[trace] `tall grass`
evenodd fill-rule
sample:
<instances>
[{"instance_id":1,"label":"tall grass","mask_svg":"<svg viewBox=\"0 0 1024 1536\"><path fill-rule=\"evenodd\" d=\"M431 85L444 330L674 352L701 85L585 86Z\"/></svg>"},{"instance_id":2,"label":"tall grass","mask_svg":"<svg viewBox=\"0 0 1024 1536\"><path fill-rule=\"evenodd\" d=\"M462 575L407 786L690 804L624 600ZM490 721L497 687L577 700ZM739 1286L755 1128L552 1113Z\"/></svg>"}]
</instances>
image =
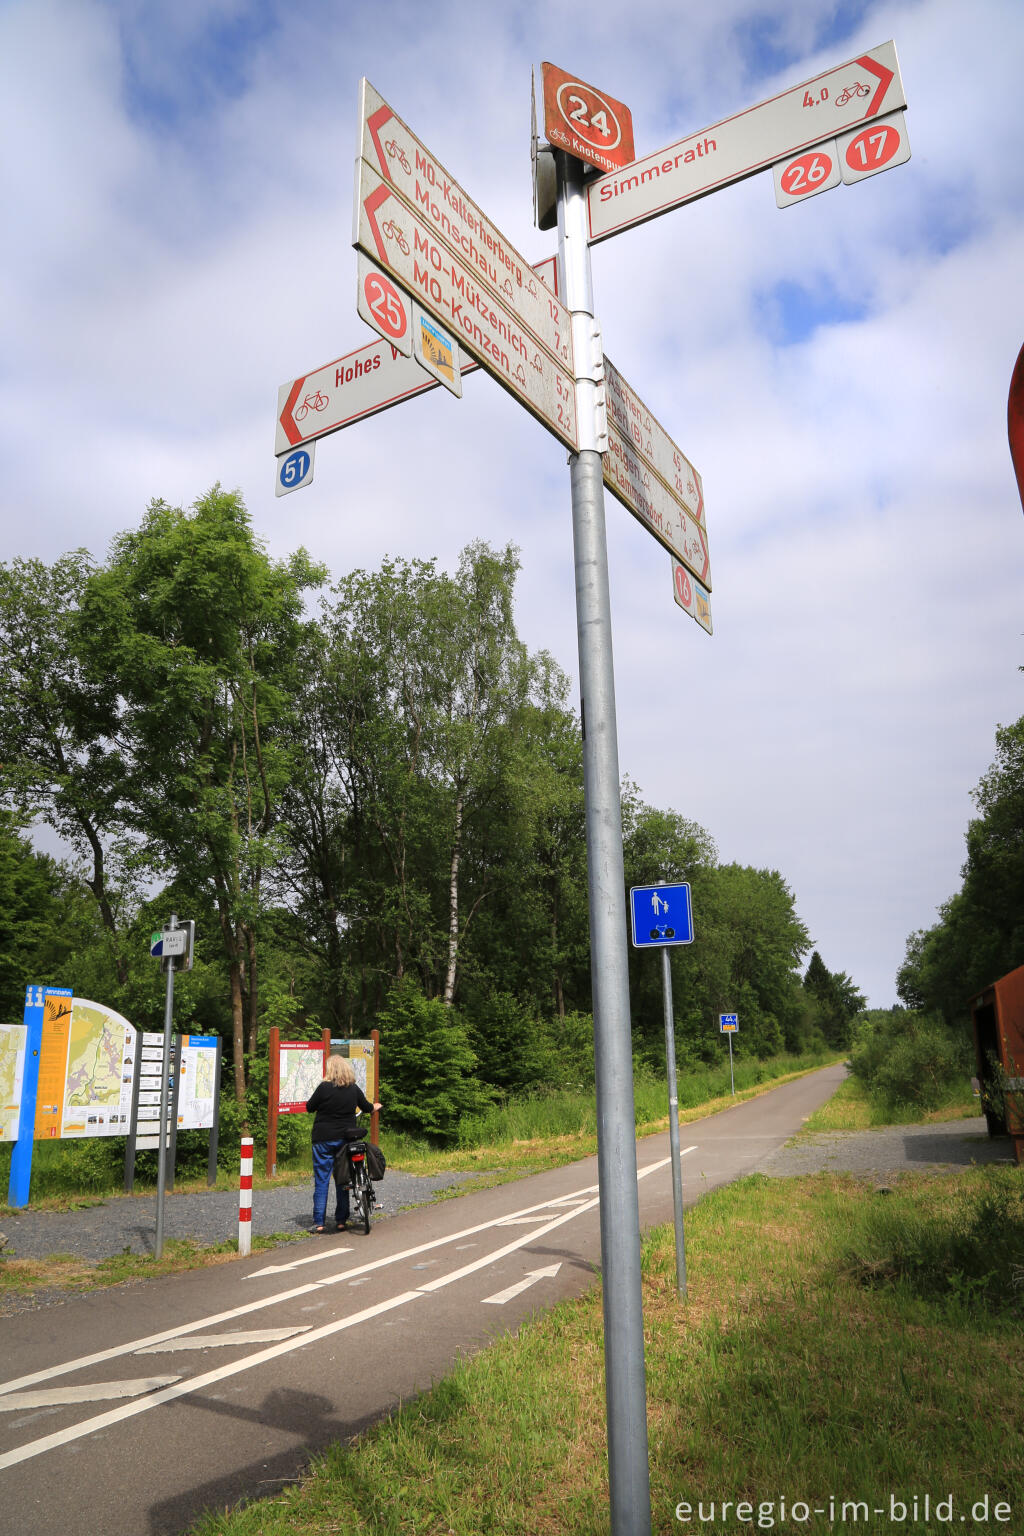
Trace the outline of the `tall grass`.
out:
<instances>
[{"instance_id":1,"label":"tall grass","mask_svg":"<svg viewBox=\"0 0 1024 1536\"><path fill-rule=\"evenodd\" d=\"M596 1104L593 1088L573 1090L538 1091L513 1097L466 1121L460 1126L458 1146L465 1149L563 1137L597 1135ZM763 1060L742 1059L735 1062L735 1083L737 1095L787 1075L816 1069L832 1058L816 1054L786 1055ZM701 1108L730 1095L730 1071L728 1063L697 1068L677 1074L679 1110ZM641 1068L634 1075L635 1120L638 1132L668 1122L668 1079Z\"/></svg>"},{"instance_id":2,"label":"tall grass","mask_svg":"<svg viewBox=\"0 0 1024 1536\"><path fill-rule=\"evenodd\" d=\"M644 1246L643 1272L653 1529L656 1536L682 1531L825 1531L867 1524L902 1530L1024 1529L1024 1423L1019 1410L1024 1376L1023 1290L976 1291L967 1304L957 1275L986 1265L993 1229L1011 1215L1007 1263L1022 1260L1018 1171L990 1168L944 1177L906 1176L883 1198L866 1182L826 1174L791 1180L751 1177L703 1198L688 1215L688 1304L677 1301L673 1228L660 1228ZM597 1288L498 1341L353 1444L338 1444L317 1460L305 1481L276 1497L201 1522L202 1536L315 1536L335 1530L358 1536L598 1536L608 1531L602 1303ZM951 1521L885 1520L890 1510L925 1496L953 1499ZM895 1267L866 1279L852 1258L868 1244ZM908 1240L923 1218L933 1226L932 1247ZM922 1261L911 1275L898 1255L911 1249ZM971 1510L987 1497L986 1522L971 1521ZM737 1514L737 1501L753 1504L749 1517ZM951 1242L960 1268L950 1270Z\"/></svg>"}]
</instances>

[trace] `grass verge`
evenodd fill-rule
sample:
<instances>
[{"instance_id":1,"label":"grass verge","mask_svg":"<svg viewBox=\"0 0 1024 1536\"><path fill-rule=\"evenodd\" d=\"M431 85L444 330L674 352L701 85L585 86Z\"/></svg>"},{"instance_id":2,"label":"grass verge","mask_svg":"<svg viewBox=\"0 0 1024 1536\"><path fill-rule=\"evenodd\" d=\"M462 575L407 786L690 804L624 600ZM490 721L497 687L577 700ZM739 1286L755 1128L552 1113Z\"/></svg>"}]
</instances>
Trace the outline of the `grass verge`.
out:
<instances>
[{"instance_id":1,"label":"grass verge","mask_svg":"<svg viewBox=\"0 0 1024 1536\"><path fill-rule=\"evenodd\" d=\"M41 1260L0 1257L0 1298L37 1291L42 1288L80 1290L170 1275L201 1267L224 1263L238 1257L237 1238L214 1245L204 1245L190 1239L167 1239L161 1258L126 1251L93 1263L70 1254L54 1253ZM283 1243L299 1240L304 1234L281 1234L266 1236L251 1235L252 1252L271 1249Z\"/></svg>"},{"instance_id":2,"label":"grass verge","mask_svg":"<svg viewBox=\"0 0 1024 1536\"><path fill-rule=\"evenodd\" d=\"M806 1531L831 1525L792 1507L835 1509L834 1530L851 1523L891 1523L891 1504L951 1498L953 1527L982 1499L988 1499L987 1529L1021 1529L1024 1464L1022 1290L1014 1276L1024 1277L1024 1204L1017 1170L986 1168L940 1177L905 1175L885 1198L866 1183L827 1174L787 1181L754 1176L705 1197L687 1217L689 1304L677 1302L672 1228L659 1229L644 1245L643 1266L653 1520L656 1536L689 1529ZM485 1536L597 1536L607 1530L601 1294L596 1290L576 1302L564 1304L457 1368L433 1389L353 1444L337 1446L315 1462L308 1478L280 1496L201 1521L196 1536ZM990 1267L994 1278L983 1286L966 1283L970 1272ZM998 1228L1001 1247L992 1261L990 1240ZM690 1505L688 1523L676 1518L677 1505Z\"/></svg>"},{"instance_id":3,"label":"grass verge","mask_svg":"<svg viewBox=\"0 0 1024 1536\"><path fill-rule=\"evenodd\" d=\"M835 1094L805 1122L798 1135L802 1136L810 1133L870 1129L891 1125L932 1124L963 1118L971 1118L980 1114L979 1102L968 1085L938 1108L926 1111L912 1105L892 1105L873 1096L859 1079L851 1075L840 1086Z\"/></svg>"}]
</instances>

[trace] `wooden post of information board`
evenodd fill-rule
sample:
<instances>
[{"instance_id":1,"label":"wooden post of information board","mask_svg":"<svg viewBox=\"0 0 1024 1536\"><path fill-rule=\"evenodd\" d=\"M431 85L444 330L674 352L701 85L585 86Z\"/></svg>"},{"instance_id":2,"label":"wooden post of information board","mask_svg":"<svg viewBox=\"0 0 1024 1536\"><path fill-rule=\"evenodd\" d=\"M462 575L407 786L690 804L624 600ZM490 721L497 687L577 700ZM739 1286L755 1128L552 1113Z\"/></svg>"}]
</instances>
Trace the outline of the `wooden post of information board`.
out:
<instances>
[{"instance_id":1,"label":"wooden post of information board","mask_svg":"<svg viewBox=\"0 0 1024 1536\"><path fill-rule=\"evenodd\" d=\"M273 1178L276 1173L278 1110L280 1091L280 1069L279 1028L272 1025L269 1032L269 1067L268 1118L266 1160L266 1173L268 1178Z\"/></svg>"},{"instance_id":2,"label":"wooden post of information board","mask_svg":"<svg viewBox=\"0 0 1024 1536\"><path fill-rule=\"evenodd\" d=\"M373 1043L373 1083L369 1097L373 1103L378 1102L380 1097L380 1077L379 1032L376 1028L370 1031L370 1038ZM375 1145L379 1145L379 1112L374 1110L371 1117L371 1142Z\"/></svg>"}]
</instances>

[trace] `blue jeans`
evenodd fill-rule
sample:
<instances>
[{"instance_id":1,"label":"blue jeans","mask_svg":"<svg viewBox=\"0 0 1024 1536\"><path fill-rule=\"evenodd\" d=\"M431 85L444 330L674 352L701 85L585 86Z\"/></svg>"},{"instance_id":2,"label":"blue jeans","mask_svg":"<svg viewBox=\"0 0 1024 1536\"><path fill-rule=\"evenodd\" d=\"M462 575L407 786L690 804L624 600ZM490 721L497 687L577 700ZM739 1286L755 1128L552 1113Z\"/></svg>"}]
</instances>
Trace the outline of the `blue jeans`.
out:
<instances>
[{"instance_id":1,"label":"blue jeans","mask_svg":"<svg viewBox=\"0 0 1024 1536\"><path fill-rule=\"evenodd\" d=\"M313 1209L313 1225L319 1227L326 1226L326 1211L335 1155L340 1148L346 1144L345 1140L333 1141L312 1141L312 1151L314 1178ZM350 1208L348 1189L336 1187L336 1223L347 1221Z\"/></svg>"}]
</instances>

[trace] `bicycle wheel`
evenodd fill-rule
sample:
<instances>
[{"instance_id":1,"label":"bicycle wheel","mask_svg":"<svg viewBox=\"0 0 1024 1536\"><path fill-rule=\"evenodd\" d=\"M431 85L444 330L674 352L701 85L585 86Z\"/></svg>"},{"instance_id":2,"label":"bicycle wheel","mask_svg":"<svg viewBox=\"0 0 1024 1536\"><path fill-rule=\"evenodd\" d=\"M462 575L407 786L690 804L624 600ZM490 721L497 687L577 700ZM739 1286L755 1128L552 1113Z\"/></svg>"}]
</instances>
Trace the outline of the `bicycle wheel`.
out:
<instances>
[{"instance_id":1,"label":"bicycle wheel","mask_svg":"<svg viewBox=\"0 0 1024 1536\"><path fill-rule=\"evenodd\" d=\"M358 1177L358 1184L354 1192L356 1203L356 1215L357 1223L361 1223L364 1233L368 1236L370 1229L370 1201L367 1178L365 1170L360 1170Z\"/></svg>"}]
</instances>

